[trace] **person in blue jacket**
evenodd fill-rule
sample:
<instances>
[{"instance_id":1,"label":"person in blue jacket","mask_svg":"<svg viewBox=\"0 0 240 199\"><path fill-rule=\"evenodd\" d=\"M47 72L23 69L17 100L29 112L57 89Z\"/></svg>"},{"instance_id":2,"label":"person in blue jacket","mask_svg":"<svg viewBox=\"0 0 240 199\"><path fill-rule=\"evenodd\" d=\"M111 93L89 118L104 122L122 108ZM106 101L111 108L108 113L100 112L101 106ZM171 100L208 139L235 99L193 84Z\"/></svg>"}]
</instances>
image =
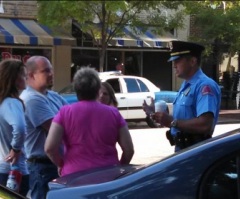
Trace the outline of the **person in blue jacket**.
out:
<instances>
[{"instance_id":1,"label":"person in blue jacket","mask_svg":"<svg viewBox=\"0 0 240 199\"><path fill-rule=\"evenodd\" d=\"M152 117L156 122L160 123L166 127L170 127L170 131L168 131L166 135L169 140L171 145L175 145L175 151L180 150L211 137L214 131L215 126L217 122L220 108L221 92L218 85L215 81L204 74L200 66L201 64L201 55L205 48L201 45L195 43L180 41L172 41L172 45L171 56L169 60L172 64L177 77L184 79L174 102L173 103L173 116L165 112L158 112L153 114ZM143 108L145 110L150 107L144 101Z\"/></svg>"}]
</instances>

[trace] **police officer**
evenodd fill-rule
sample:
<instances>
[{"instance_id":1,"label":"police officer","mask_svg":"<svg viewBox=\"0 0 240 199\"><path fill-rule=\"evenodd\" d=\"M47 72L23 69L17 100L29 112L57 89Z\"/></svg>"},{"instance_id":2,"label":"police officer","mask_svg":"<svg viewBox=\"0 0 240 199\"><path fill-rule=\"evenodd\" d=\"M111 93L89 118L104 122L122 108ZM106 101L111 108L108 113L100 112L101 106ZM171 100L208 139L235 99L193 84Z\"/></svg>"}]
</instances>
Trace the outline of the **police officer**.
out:
<instances>
[{"instance_id":1,"label":"police officer","mask_svg":"<svg viewBox=\"0 0 240 199\"><path fill-rule=\"evenodd\" d=\"M153 119L157 122L167 127L170 127L170 131L166 133L171 145L175 145L175 151L185 148L205 139L210 138L212 135L218 118L220 107L221 93L218 84L213 80L204 74L200 67L201 59L201 54L205 48L199 44L181 41L172 41L171 57L168 61L172 62L177 77L184 79L177 96L173 104L173 114L172 116L165 112L158 112L152 115ZM150 107L144 100L143 108L145 111Z\"/></svg>"}]
</instances>

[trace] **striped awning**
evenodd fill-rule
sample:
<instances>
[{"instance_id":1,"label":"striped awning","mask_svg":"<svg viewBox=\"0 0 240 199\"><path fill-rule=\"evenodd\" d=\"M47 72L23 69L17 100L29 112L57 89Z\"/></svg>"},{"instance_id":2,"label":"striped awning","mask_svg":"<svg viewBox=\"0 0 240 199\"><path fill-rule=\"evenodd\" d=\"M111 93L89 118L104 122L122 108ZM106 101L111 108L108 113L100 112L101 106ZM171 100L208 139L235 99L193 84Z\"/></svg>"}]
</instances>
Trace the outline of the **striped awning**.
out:
<instances>
[{"instance_id":1,"label":"striped awning","mask_svg":"<svg viewBox=\"0 0 240 199\"><path fill-rule=\"evenodd\" d=\"M142 30L141 32L139 27L138 29L140 30L137 32L132 30L129 26L125 26L123 30L124 34L123 36L119 37L114 37L109 43L110 46L114 46L133 47L141 47L160 48L169 48L169 42L173 40L176 40L173 35L169 33L165 33L163 36L157 35L152 32L150 28L143 32Z\"/></svg>"},{"instance_id":2,"label":"striped awning","mask_svg":"<svg viewBox=\"0 0 240 199\"><path fill-rule=\"evenodd\" d=\"M177 38L173 36L170 32L166 32L162 35L158 35L154 33L155 28L149 27L144 31L140 28L136 28L136 30L132 30L130 26L125 26L120 36L115 36L108 41L108 46L119 47L146 48L165 48L169 49L170 47L170 41L175 40L177 40ZM95 38L97 42L98 45L101 45L101 37L100 39L101 31L101 24L97 23L93 25L93 31L97 32L98 38ZM73 25L81 31L81 27L82 25L76 21L73 21ZM90 31L86 31L85 34L87 34L90 38L92 37L92 33ZM85 43L84 37L80 38L82 39L81 43ZM110 34L111 30L108 30L108 34Z\"/></svg>"},{"instance_id":3,"label":"striped awning","mask_svg":"<svg viewBox=\"0 0 240 199\"><path fill-rule=\"evenodd\" d=\"M0 44L11 44L9 45L16 44L26 45L39 46L43 46L64 45L76 45L76 39L73 37L66 35L62 35L56 36L50 29L39 24L37 22L33 20L21 19L10 19L0 18Z\"/></svg>"}]
</instances>

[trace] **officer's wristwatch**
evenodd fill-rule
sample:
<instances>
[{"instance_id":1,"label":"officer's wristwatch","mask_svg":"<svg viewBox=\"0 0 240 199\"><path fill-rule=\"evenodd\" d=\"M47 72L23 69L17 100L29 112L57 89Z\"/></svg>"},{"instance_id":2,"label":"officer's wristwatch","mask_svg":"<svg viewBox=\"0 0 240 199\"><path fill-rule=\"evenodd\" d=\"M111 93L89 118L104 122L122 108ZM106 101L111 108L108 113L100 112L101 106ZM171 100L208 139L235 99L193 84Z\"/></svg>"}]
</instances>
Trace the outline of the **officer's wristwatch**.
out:
<instances>
[{"instance_id":1,"label":"officer's wristwatch","mask_svg":"<svg viewBox=\"0 0 240 199\"><path fill-rule=\"evenodd\" d=\"M176 127L177 125L177 120L174 120L172 121L170 126L172 127Z\"/></svg>"}]
</instances>

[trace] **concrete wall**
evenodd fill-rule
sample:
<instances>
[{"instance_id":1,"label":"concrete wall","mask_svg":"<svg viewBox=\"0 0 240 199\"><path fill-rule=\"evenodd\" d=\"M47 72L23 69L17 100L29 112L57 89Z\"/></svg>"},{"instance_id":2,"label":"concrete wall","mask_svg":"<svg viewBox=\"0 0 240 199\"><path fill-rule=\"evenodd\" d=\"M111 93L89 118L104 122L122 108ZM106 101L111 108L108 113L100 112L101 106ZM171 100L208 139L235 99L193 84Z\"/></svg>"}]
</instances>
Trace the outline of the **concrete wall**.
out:
<instances>
[{"instance_id":1,"label":"concrete wall","mask_svg":"<svg viewBox=\"0 0 240 199\"><path fill-rule=\"evenodd\" d=\"M52 61L54 76L54 85L53 90L58 91L65 87L66 86L71 82L71 72L70 68L71 60L71 46L66 46L60 45L62 46L56 46L53 48L52 57Z\"/></svg>"}]
</instances>

